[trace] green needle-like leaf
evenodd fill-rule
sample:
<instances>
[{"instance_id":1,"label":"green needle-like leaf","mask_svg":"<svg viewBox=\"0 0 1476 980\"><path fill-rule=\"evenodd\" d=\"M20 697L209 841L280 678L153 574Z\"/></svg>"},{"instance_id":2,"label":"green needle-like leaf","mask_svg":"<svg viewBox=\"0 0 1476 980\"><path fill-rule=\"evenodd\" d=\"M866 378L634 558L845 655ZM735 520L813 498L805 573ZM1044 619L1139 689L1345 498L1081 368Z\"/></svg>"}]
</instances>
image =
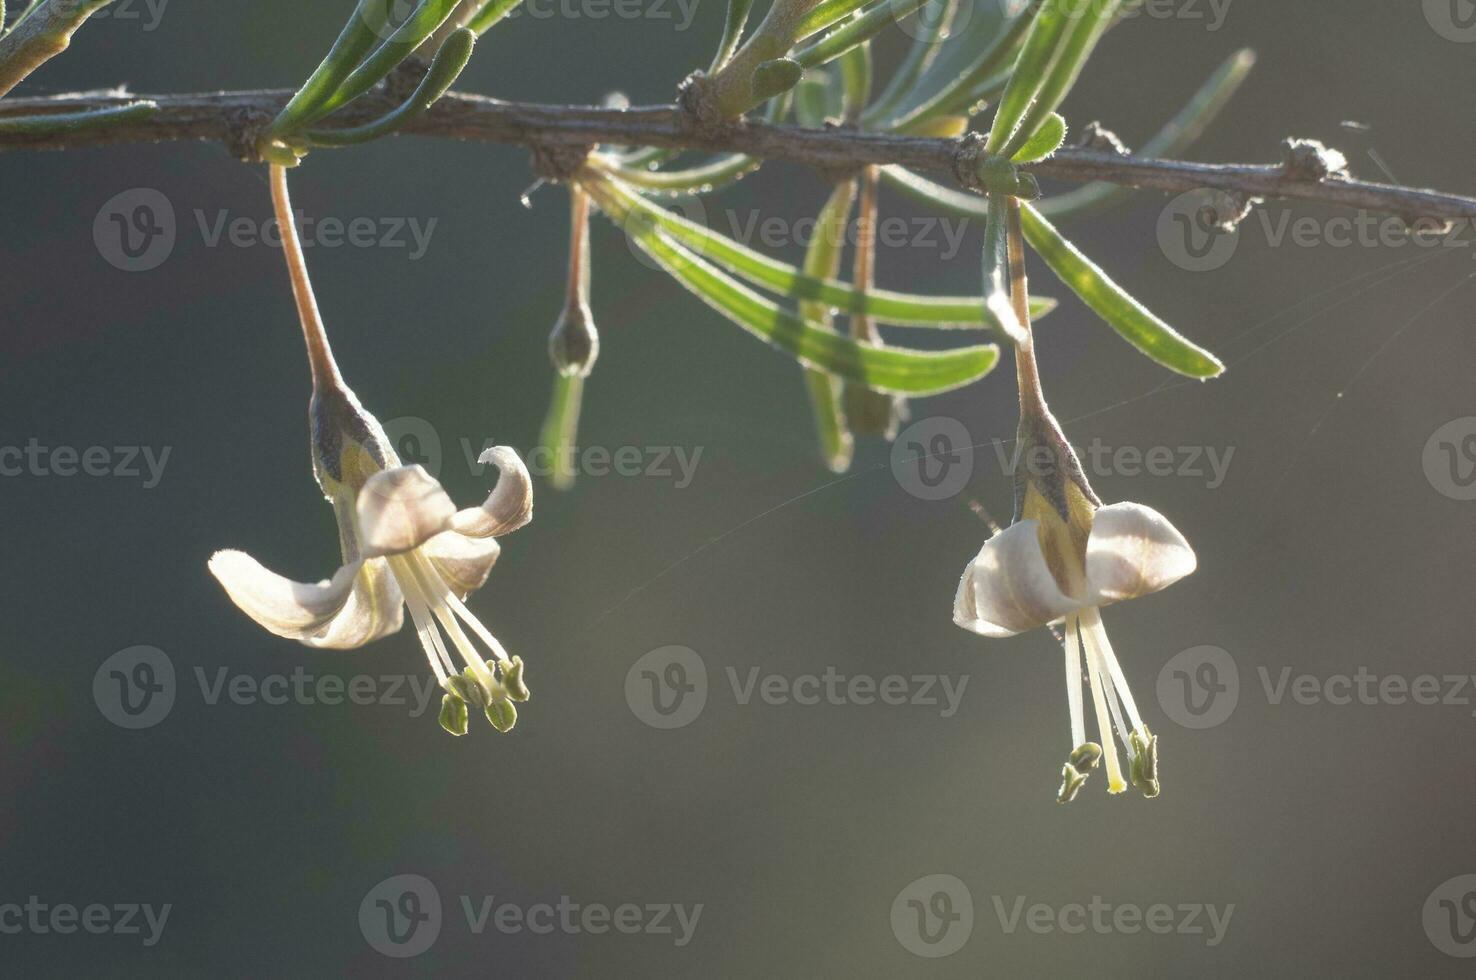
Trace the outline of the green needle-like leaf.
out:
<instances>
[{"instance_id":1,"label":"green needle-like leaf","mask_svg":"<svg viewBox=\"0 0 1476 980\"><path fill-rule=\"evenodd\" d=\"M360 0L339 36L323 60L272 123L269 133L276 135L291 133L312 120L321 117L320 108L345 80L379 39L372 26L371 7L384 0Z\"/></svg>"},{"instance_id":2,"label":"green needle-like leaf","mask_svg":"<svg viewBox=\"0 0 1476 980\"><path fill-rule=\"evenodd\" d=\"M1096 45L1116 15L1119 5L1118 0L1093 0L1089 3L1078 3L1073 0L1057 0L1062 3L1074 4L1074 13L1070 13L1067 27L1060 37L1058 52L1039 88L1033 102L1011 137L1004 145L1001 155L1012 157L1029 141L1059 107L1074 86Z\"/></svg>"},{"instance_id":3,"label":"green needle-like leaf","mask_svg":"<svg viewBox=\"0 0 1476 980\"><path fill-rule=\"evenodd\" d=\"M707 194L736 180L758 169L762 162L745 154L728 154L696 167L674 171L654 171L622 164L609 166L608 171L626 183L674 195L684 193Z\"/></svg>"},{"instance_id":4,"label":"green needle-like leaf","mask_svg":"<svg viewBox=\"0 0 1476 980\"><path fill-rule=\"evenodd\" d=\"M1066 0L1044 0L1031 24L1008 84L999 103L986 146L986 152L998 156L1019 127L1043 86L1071 19L1063 7Z\"/></svg>"},{"instance_id":5,"label":"green needle-like leaf","mask_svg":"<svg viewBox=\"0 0 1476 980\"><path fill-rule=\"evenodd\" d=\"M918 80L936 57L948 33L949 26L958 10L959 0L928 0L919 11L912 43L901 61L890 77L883 91L872 104L867 107L862 119L863 124L869 125L886 118L914 88Z\"/></svg>"},{"instance_id":6,"label":"green needle-like leaf","mask_svg":"<svg viewBox=\"0 0 1476 980\"><path fill-rule=\"evenodd\" d=\"M798 360L804 366L820 369L880 391L915 396L938 394L970 384L993 369L1000 354L996 345L982 345L941 352L923 352L894 347L878 348L860 344L835 332L821 329L750 290L698 257L637 220L625 226L637 244L673 277L723 316Z\"/></svg>"},{"instance_id":7,"label":"green needle-like leaf","mask_svg":"<svg viewBox=\"0 0 1476 980\"><path fill-rule=\"evenodd\" d=\"M492 0L467 22L466 27L474 32L477 36L481 36L512 12L522 0Z\"/></svg>"},{"instance_id":8,"label":"green needle-like leaf","mask_svg":"<svg viewBox=\"0 0 1476 980\"><path fill-rule=\"evenodd\" d=\"M805 381L820 443L822 458L832 472L840 473L848 469L853 455L854 441L849 431L841 401L841 385L835 377L821 370L810 368L805 371ZM806 252L803 272L816 278L834 278L839 270L845 243L845 231L856 196L855 180L846 180L838 183L818 216L814 234ZM823 303L804 301L798 305L799 316L820 329L833 331L830 309Z\"/></svg>"},{"instance_id":9,"label":"green needle-like leaf","mask_svg":"<svg viewBox=\"0 0 1476 980\"><path fill-rule=\"evenodd\" d=\"M806 68L816 67L836 58L878 34L890 24L894 24L921 7L926 0L884 0L830 33L822 39L805 46L792 54L792 58Z\"/></svg>"},{"instance_id":10,"label":"green needle-like leaf","mask_svg":"<svg viewBox=\"0 0 1476 980\"><path fill-rule=\"evenodd\" d=\"M831 26L848 16L871 0L822 0L797 24L793 36L802 40Z\"/></svg>"},{"instance_id":11,"label":"green needle-like leaf","mask_svg":"<svg viewBox=\"0 0 1476 980\"><path fill-rule=\"evenodd\" d=\"M951 53L957 50L962 57L940 55L919 82L918 89L931 94L920 103L908 109L887 127L895 132L911 134L927 130L930 122L939 117L959 114L972 109L979 100L1003 90L1010 77L1010 59L1016 55L1034 21L1033 15L1026 12L1002 22L991 22L976 10L971 21L958 38L947 43ZM934 75L948 79L934 90L932 83Z\"/></svg>"},{"instance_id":12,"label":"green needle-like leaf","mask_svg":"<svg viewBox=\"0 0 1476 980\"><path fill-rule=\"evenodd\" d=\"M930 297L878 289L862 291L844 282L807 275L794 266L772 258L654 204L613 183L600 188L596 195L602 208L617 222L628 222L634 210L694 252L761 287L792 299L820 302L845 314L870 316L873 320L897 326L960 329L988 329L1007 337L1001 325L994 322L977 296ZM1050 298L1031 298L1031 316L1037 320L1051 312L1057 304ZM976 217L986 216L986 209Z\"/></svg>"},{"instance_id":13,"label":"green needle-like leaf","mask_svg":"<svg viewBox=\"0 0 1476 980\"><path fill-rule=\"evenodd\" d=\"M1223 365L1214 355L1193 344L1135 300L1070 243L1029 204L1021 203L1022 227L1027 241L1045 260L1056 275L1115 330L1147 356L1174 371L1195 378L1212 378L1223 372ZM954 191L896 166L882 169L882 178L918 201L967 217L987 217L988 205L975 195Z\"/></svg>"},{"instance_id":14,"label":"green needle-like leaf","mask_svg":"<svg viewBox=\"0 0 1476 980\"><path fill-rule=\"evenodd\" d=\"M374 121L356 127L337 130L312 130L307 134L311 142L319 146L342 146L366 142L395 131L422 114L449 89L464 68L473 53L477 35L468 28L461 28L451 34L438 52L427 73L410 97L402 105Z\"/></svg>"},{"instance_id":15,"label":"green needle-like leaf","mask_svg":"<svg viewBox=\"0 0 1476 980\"><path fill-rule=\"evenodd\" d=\"M1215 120L1237 91L1255 64L1255 52L1243 48L1228 58L1197 92L1187 105L1138 151L1144 157L1176 158L1196 141ZM1087 213L1129 197L1132 189L1106 182L1095 182L1035 204L1037 212L1054 221Z\"/></svg>"},{"instance_id":16,"label":"green needle-like leaf","mask_svg":"<svg viewBox=\"0 0 1476 980\"><path fill-rule=\"evenodd\" d=\"M842 97L842 118L849 122L857 120L871 96L873 69L870 42L852 48L836 61L841 73Z\"/></svg>"},{"instance_id":17,"label":"green needle-like leaf","mask_svg":"<svg viewBox=\"0 0 1476 980\"><path fill-rule=\"evenodd\" d=\"M456 7L458 0L421 0L420 4L406 21L393 31L390 37L344 79L333 92L305 121L316 121L368 91L381 81L443 23Z\"/></svg>"},{"instance_id":18,"label":"green needle-like leaf","mask_svg":"<svg viewBox=\"0 0 1476 980\"><path fill-rule=\"evenodd\" d=\"M729 0L723 33L709 69L709 74L716 72L727 62L737 48L748 20L753 4L753 0Z\"/></svg>"},{"instance_id":19,"label":"green needle-like leaf","mask_svg":"<svg viewBox=\"0 0 1476 980\"><path fill-rule=\"evenodd\" d=\"M1010 158L1013 163L1021 165L1037 162L1054 154L1064 144L1067 133L1067 127L1064 119L1058 113L1052 113L1031 139Z\"/></svg>"},{"instance_id":20,"label":"green needle-like leaf","mask_svg":"<svg viewBox=\"0 0 1476 980\"><path fill-rule=\"evenodd\" d=\"M80 112L45 115L34 115L0 118L0 134L49 135L74 132L141 120L153 114L158 108L157 103L145 99L128 104Z\"/></svg>"},{"instance_id":21,"label":"green needle-like leaf","mask_svg":"<svg viewBox=\"0 0 1476 980\"><path fill-rule=\"evenodd\" d=\"M1021 213L1024 235L1031 246L1061 280L1128 342L1157 363L1191 378L1204 379L1219 376L1225 366L1212 354L1189 341L1139 303L1085 256L1029 205L1022 203Z\"/></svg>"}]
</instances>

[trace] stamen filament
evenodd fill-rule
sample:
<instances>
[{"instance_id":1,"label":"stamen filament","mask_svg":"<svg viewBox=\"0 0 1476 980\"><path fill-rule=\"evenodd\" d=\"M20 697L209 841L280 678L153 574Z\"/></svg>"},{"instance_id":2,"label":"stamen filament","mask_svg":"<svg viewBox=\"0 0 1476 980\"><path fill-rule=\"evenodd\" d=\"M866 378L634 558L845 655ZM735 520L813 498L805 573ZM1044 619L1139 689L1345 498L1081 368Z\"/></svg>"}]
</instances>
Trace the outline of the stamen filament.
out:
<instances>
[{"instance_id":1,"label":"stamen filament","mask_svg":"<svg viewBox=\"0 0 1476 980\"><path fill-rule=\"evenodd\" d=\"M1072 737L1072 751L1084 744L1086 739L1082 692L1082 668L1080 646L1079 617L1074 614L1066 619L1064 644L1066 680Z\"/></svg>"},{"instance_id":2,"label":"stamen filament","mask_svg":"<svg viewBox=\"0 0 1476 980\"><path fill-rule=\"evenodd\" d=\"M1087 642L1096 648L1101 659L1106 665L1115 688L1122 698L1129 719L1132 723L1134 731L1144 731L1145 728L1119 663L1108 638L1098 609L1094 607L1085 611L1082 615L1086 619Z\"/></svg>"},{"instance_id":3,"label":"stamen filament","mask_svg":"<svg viewBox=\"0 0 1476 980\"><path fill-rule=\"evenodd\" d=\"M1093 702L1099 730L1101 745L1106 761L1109 784L1108 791L1113 794L1124 792L1127 788L1121 773L1104 689L1101 666L1093 644L1087 643L1087 660L1088 674L1093 696Z\"/></svg>"},{"instance_id":4,"label":"stamen filament","mask_svg":"<svg viewBox=\"0 0 1476 980\"><path fill-rule=\"evenodd\" d=\"M510 663L510 657L497 639L465 605L432 568L427 566L421 569L421 574L438 593L438 599L451 609L488 647L498 660L504 663Z\"/></svg>"}]
</instances>

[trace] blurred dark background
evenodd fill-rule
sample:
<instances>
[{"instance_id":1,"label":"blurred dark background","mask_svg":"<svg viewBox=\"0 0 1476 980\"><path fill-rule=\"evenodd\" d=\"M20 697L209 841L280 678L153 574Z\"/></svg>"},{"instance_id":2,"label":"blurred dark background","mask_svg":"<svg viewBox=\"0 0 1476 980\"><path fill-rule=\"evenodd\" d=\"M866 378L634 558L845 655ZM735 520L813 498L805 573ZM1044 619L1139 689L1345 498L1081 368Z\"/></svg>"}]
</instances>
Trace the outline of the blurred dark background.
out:
<instances>
[{"instance_id":1,"label":"blurred dark background","mask_svg":"<svg viewBox=\"0 0 1476 980\"><path fill-rule=\"evenodd\" d=\"M967 491L944 501L920 501L892 474L887 446L864 442L845 480L819 466L799 371L636 260L608 222L595 224L593 300L604 348L586 395L581 446L701 448L694 479L585 475L564 495L539 482L534 524L513 536L473 608L527 665L534 696L510 736L478 723L460 740L405 706L210 703L196 676L430 676L411 630L353 653L316 652L265 634L234 608L204 568L213 549L237 546L299 580L337 567L336 532L307 465L307 372L278 249L209 242L198 222L269 217L265 173L203 143L0 155L0 446L168 448L161 478L23 473L0 479L0 593L8 613L0 669L0 903L172 905L162 936L0 933L0 973L15 976L625 976L1470 976L1469 963L1439 949L1442 886L1456 898L1445 945L1464 953L1460 876L1474 872L1471 687L1452 704L1274 701L1280 677L1470 675L1473 502L1427 471L1427 444L1442 425L1474 415L1472 288L1429 303L1473 274L1472 250L1273 245L1253 217L1231 262L1210 273L1184 272L1158 246L1159 195L1063 227L1136 295L1232 366L1220 381L1182 385L1131 350L1040 269L1033 287L1064 301L1038 332L1051 402L1079 446L1234 450L1225 478L1106 474L1094 480L1104 500L1140 500L1168 514L1196 546L1201 570L1164 594L1108 611L1105 621L1145 716L1161 737L1163 798L1107 797L1098 775L1070 808L1052 802L1068 739L1059 647L1043 632L992 644L954 627L949 610L959 573L985 537L970 498L1007 517L1011 490L986 443L1014 435L1014 386L1008 369L912 411L961 420L980 445ZM427 247L313 247L307 257L345 376L380 419L422 419L442 440L441 478L461 503L479 499L489 479L466 466L461 439L534 447L551 383L544 341L561 303L567 203L557 187L518 199L533 179L522 149L407 138L313 156L291 177L298 207L313 216L435 221ZM1259 67L1192 158L1266 162L1289 134L1341 145L1360 175L1399 181L1473 193L1470 93L1475 45L1432 28L1432 4L1378 0L1234 1L1217 31L1203 0L1113 30L1066 107L1073 124L1099 118L1131 144L1146 140L1235 48L1254 47ZM318 63L351 3L144 3L133 18L98 19L16 96L125 84L140 93L294 86ZM593 103L617 88L637 103L664 101L716 43L723 5L703 0L686 31L674 3L666 17L521 16L490 33L458 87L512 99ZM471 931L461 901L703 905L693 936ZM957 713L924 706L739 703L727 676L968 675ZM1221 941L1191 931L1010 929L996 909L1093 902L1235 907ZM707 707L684 729L656 730L626 700L626 674L648 650L687 646L707 665ZM177 675L172 711L139 731L112 724L94 699L93 677L112 654L142 644L165 652ZM93 239L99 213L119 193L159 191L178 219L173 252L148 272L117 269ZM903 890L933 874L954 875L973 897L972 934L949 958L914 957L892 919ZM383 881L407 873L433 882L444 908L439 938L415 959L381 956L360 925ZM1222 724L1196 731L1155 690L1171 657L1201 645L1222 648L1239 672L1239 698ZM937 294L977 290L979 227L955 255L924 245L881 250L882 284ZM708 205L794 221L815 213L825 189L814 174L774 164ZM924 214L885 192L886 215Z\"/></svg>"}]
</instances>

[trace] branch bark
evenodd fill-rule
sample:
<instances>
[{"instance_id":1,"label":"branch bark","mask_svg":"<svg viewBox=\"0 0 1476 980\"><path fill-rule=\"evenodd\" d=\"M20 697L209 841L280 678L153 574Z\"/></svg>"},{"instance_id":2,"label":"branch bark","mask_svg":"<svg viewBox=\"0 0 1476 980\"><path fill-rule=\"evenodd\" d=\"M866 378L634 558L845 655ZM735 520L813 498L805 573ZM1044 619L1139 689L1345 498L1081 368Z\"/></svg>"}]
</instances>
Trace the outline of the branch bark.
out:
<instances>
[{"instance_id":1,"label":"branch bark","mask_svg":"<svg viewBox=\"0 0 1476 980\"><path fill-rule=\"evenodd\" d=\"M748 121L723 126L701 125L676 105L620 109L507 102L484 96L451 92L403 131L416 135L557 149L605 143L745 154L762 159L788 162L834 172L876 165L897 165L961 183L959 169L967 151L960 140L892 136L840 128L810 129ZM1052 158L1026 168L1040 177L1073 182L1105 181L1122 186L1175 193L1210 188L1255 198L1299 201L1391 214L1410 220L1476 220L1476 198L1341 177L1318 179L1282 165L1207 164L1144 158L1095 149L1064 148ZM158 103L158 111L144 119L72 132L44 134L5 133L0 124L0 152L132 143L195 140L221 141L242 159L250 158L257 133L291 97L288 89L154 96L107 92L0 100L0 119L112 107L146 97ZM333 115L332 125L347 126L368 122L394 107L392 99L372 92Z\"/></svg>"}]
</instances>

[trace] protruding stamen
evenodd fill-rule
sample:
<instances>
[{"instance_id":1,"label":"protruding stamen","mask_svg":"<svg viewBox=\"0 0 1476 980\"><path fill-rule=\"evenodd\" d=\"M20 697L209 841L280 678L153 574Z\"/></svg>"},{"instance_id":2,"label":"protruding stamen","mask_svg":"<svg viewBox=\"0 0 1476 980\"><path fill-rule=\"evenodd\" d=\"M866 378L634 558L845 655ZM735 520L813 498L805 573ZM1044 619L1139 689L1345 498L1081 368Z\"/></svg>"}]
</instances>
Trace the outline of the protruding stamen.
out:
<instances>
[{"instance_id":1,"label":"protruding stamen","mask_svg":"<svg viewBox=\"0 0 1476 980\"><path fill-rule=\"evenodd\" d=\"M1086 743L1086 739L1082 693L1082 669L1080 647L1079 616L1074 614L1066 619L1064 644L1066 681L1073 749Z\"/></svg>"},{"instance_id":2,"label":"protruding stamen","mask_svg":"<svg viewBox=\"0 0 1476 980\"><path fill-rule=\"evenodd\" d=\"M1113 738L1112 725L1104 689L1103 672L1095 651L1089 644L1087 650L1087 661L1088 675L1092 690L1094 707L1100 734L1102 747L1106 761L1109 784L1108 789L1109 793L1116 794L1125 791L1126 785L1123 779Z\"/></svg>"},{"instance_id":3,"label":"protruding stamen","mask_svg":"<svg viewBox=\"0 0 1476 980\"><path fill-rule=\"evenodd\" d=\"M1143 730L1145 727L1114 651L1109 640L1098 609L1094 607L1084 611L1081 616L1088 643L1093 644L1098 651L1109 672L1113 685L1121 696L1133 731Z\"/></svg>"}]
</instances>

